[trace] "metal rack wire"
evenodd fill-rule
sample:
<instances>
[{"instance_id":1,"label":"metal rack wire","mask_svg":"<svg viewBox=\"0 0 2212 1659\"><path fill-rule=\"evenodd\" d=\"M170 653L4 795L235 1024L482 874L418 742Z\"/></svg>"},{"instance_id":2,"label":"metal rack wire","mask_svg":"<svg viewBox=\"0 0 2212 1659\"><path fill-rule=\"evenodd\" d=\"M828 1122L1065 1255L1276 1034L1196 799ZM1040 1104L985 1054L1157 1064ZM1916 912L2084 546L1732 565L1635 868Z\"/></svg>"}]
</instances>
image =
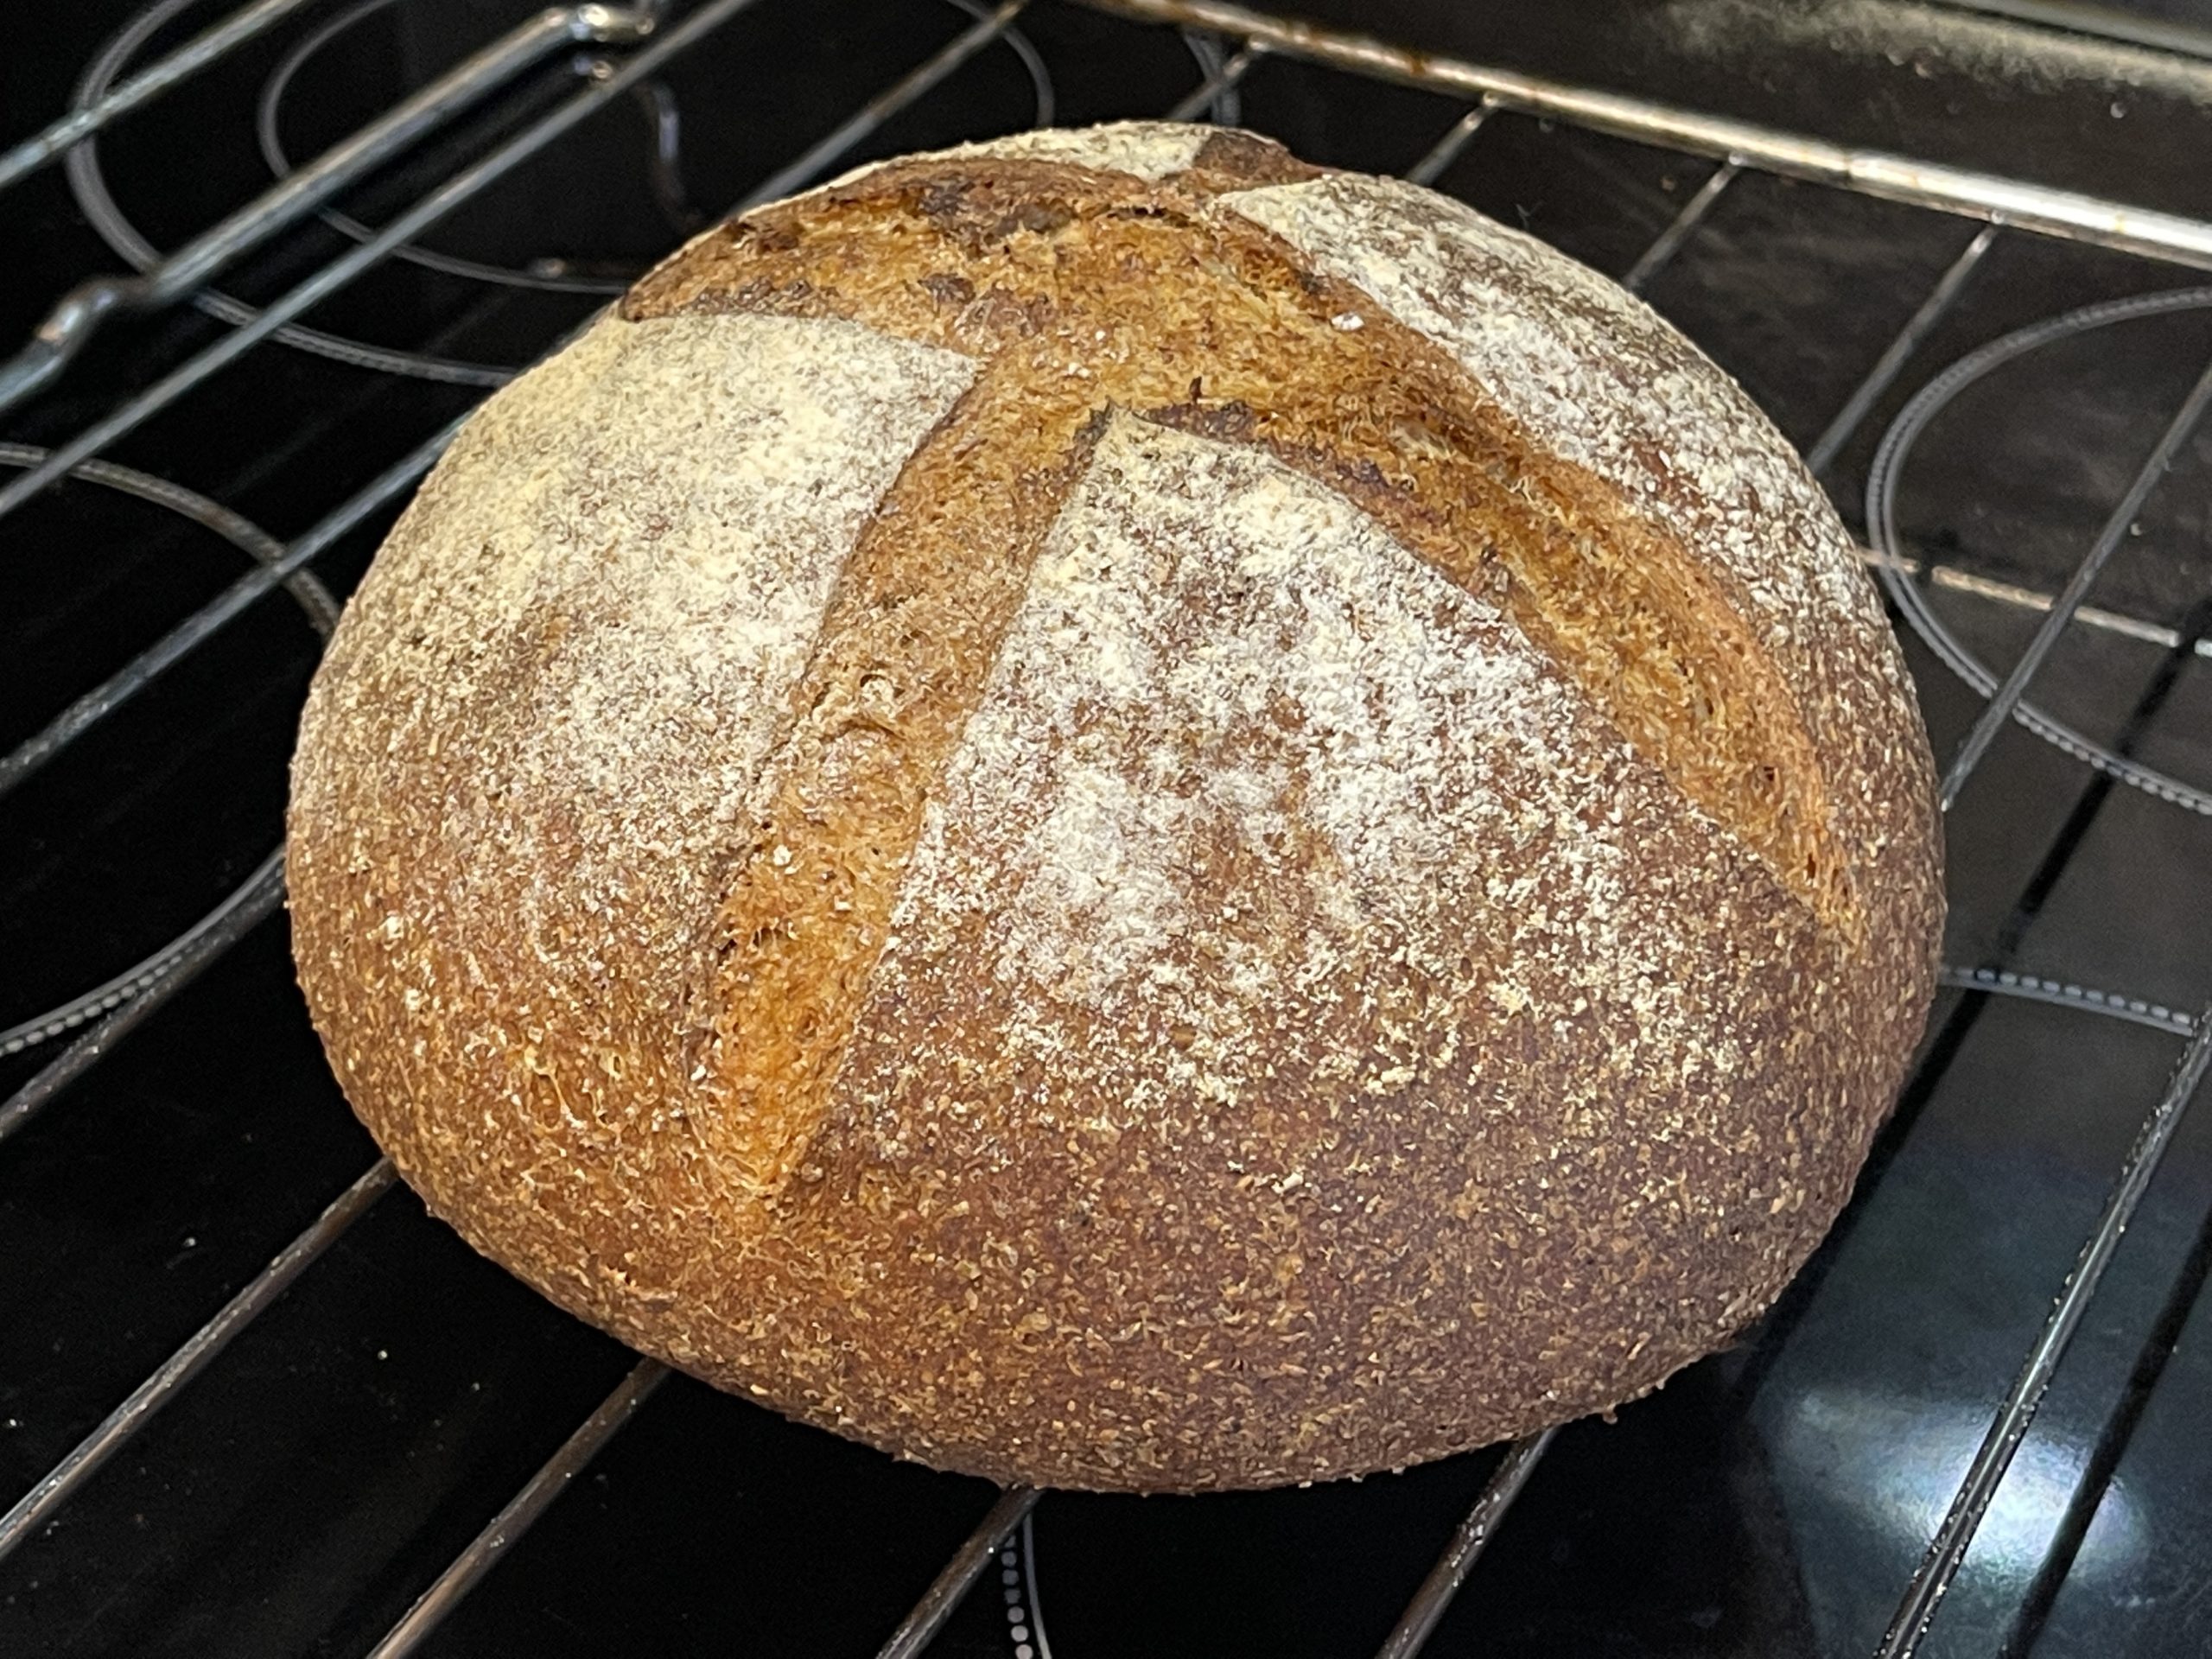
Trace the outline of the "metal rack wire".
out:
<instances>
[{"instance_id":1,"label":"metal rack wire","mask_svg":"<svg viewBox=\"0 0 2212 1659\"><path fill-rule=\"evenodd\" d=\"M546 10L453 67L310 164L289 172L264 106L263 135L279 181L180 251L160 257L122 220L83 142L285 20L301 0L259 0L120 81L138 52L189 0L162 0L112 42L81 82L75 105L45 132L0 156L0 189L66 157L79 191L138 275L89 281L62 301L36 339L0 368L0 410L65 377L77 352L111 314L192 301L231 329L61 443L0 448L2 518L67 477L162 499L229 537L255 561L245 574L0 760L0 795L25 781L280 586L327 632L333 612L311 563L410 487L435 461L459 424L447 424L285 544L192 493L100 459L104 451L257 347L272 341L388 366L399 354L357 349L300 320L613 99L630 94L757 0L706 0L694 7L578 5ZM1999 238L2058 236L2193 266L2212 265L2212 224L1891 155L1858 151L1702 113L1402 49L1207 0L1112 0L1104 10L1190 29L1200 79L1185 95L1128 114L1235 119L1239 86L1273 54L1450 93L1466 105L1403 173L1423 184L1440 178L1502 110L1537 115L1719 162L1623 279L1640 290L1669 266L1738 180L1762 172L1806 180L1983 221L1808 451L1816 474L1834 463L1969 285ZM1895 524L1896 485L1917 436L1946 403L1998 364L2058 337L2158 310L2212 306L2212 289L2188 289L2089 308L1996 341L1929 382L1890 428L1877 454L1868 489L1869 557L1907 621L1986 702L1943 773L1946 808L1969 785L1997 735L2017 723L2120 783L2184 811L2212 815L2212 795L2093 741L2027 700L2037 675L2069 626L2096 619L2084 600L2212 399L2212 364L2199 377L2061 591L2011 597L2043 615L2031 640L2001 678L1981 664L1924 601ZM2000 966L1947 968L1946 984L2142 1024L2182 1043L2170 1084L2151 1106L2107 1202L1901 1598L1878 1652L1891 1659L1916 1653L2212 1058L2212 1016ZM549 54L582 47L593 59L575 92L375 228L333 216L352 245L267 304L251 308L207 286L228 265L330 206L351 185ZM282 905L282 865L274 853L213 911L158 952L60 1005L0 1033L0 1054L77 1033L0 1108L3 1143ZM0 1558L23 1544L396 1184L390 1162L378 1160L0 1519ZM426 1591L373 1651L381 1659L412 1653L653 1393L665 1368L641 1361ZM753 188L740 208L806 185L995 42L1014 43L1036 81L1039 120L1052 119L1052 83L1016 27L1030 0L959 1L971 24ZM1420 1652L1547 1450L1549 1431L1510 1446L1380 1651L1389 1659ZM887 1656L920 1654L1044 1497L1019 1488L1002 1494L880 1651ZM510 371L416 358L406 371L489 386Z\"/></svg>"}]
</instances>

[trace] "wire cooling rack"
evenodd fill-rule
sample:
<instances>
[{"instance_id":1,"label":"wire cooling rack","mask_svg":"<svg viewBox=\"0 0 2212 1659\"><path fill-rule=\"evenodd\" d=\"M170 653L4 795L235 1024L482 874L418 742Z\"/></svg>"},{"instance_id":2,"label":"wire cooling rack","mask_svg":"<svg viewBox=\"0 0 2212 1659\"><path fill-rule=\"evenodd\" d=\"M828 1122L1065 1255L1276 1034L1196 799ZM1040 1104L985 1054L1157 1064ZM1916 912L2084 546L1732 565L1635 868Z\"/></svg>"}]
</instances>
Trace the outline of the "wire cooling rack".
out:
<instances>
[{"instance_id":1,"label":"wire cooling rack","mask_svg":"<svg viewBox=\"0 0 2212 1659\"><path fill-rule=\"evenodd\" d=\"M553 8L451 58L302 165L287 149L286 98L392 0L333 8L260 0L174 41L207 7L157 0L94 52L54 124L0 156L0 190L62 168L78 211L129 275L87 276L0 367L0 408L51 429L45 442L0 444L0 513L59 525L94 495L127 496L190 522L247 556L247 570L75 692L24 691L37 715L0 760L0 796L25 797L283 592L319 635L337 614L317 563L374 534L451 438L465 406L518 365L465 353L470 321L404 342L327 320L358 283L406 267L569 303L525 344L550 351L627 277L580 258L507 262L432 244L511 176L612 107L632 105L646 117L642 174L669 236L705 220L687 188L686 112L664 78L755 9L755 0ZM1850 382L1813 423L1796 411L1808 462L1861 518L1872 565L1929 675L1952 677L1962 712L1939 737L1955 873L2005 863L1964 833L1977 777L2006 743L2038 740L2058 759L2075 804L2058 842L2071 849L2114 788L2188 819L2212 817L2198 750L2158 743L2157 719L2212 654L2202 604L2161 608L2136 546L2212 402L2212 360L2163 408L2061 560L1992 568L1910 532L1915 462L1956 470L1948 421L1989 417L1988 391L2019 364L2056 360L2149 322L2212 310L2185 268L2212 265L2212 223L1382 43L1205 0L1115 0L1116 28L1149 43L1115 114L1266 123L1248 96L1274 68L1414 89L1428 135L1395 159L1351 158L1480 198L1486 145L1577 132L1631 143L1672 200L1656 224L1603 226L1599 263L1675 311L1727 361L1724 334L1698 327L1699 291L1658 292L1747 188L1783 179L1890 206L1903 239L1944 248L1908 307L1858 353ZM1942 970L1951 998L1873 1169L1886 1169L1987 997L2146 1028L2175 1051L2165 1085L2141 1095L2139 1126L2013 1378L1985 1404L1977 1446L1946 1482L1875 1651L1915 1654L1978 1538L2212 1061L2212 1026L2183 992L2083 982L2020 957L2025 925L2063 874L2063 850L2012 887L2011 918ZM111 456L147 426L286 348L357 372L450 389L451 410L284 539L197 491ZM283 905L280 858L274 850L170 941L35 1009L0 1005L0 1052L29 1068L0 1109L0 1143L15 1139L213 965L261 933ZM0 1522L0 1559L64 1539L69 1508L193 1383L219 1389L225 1352L395 1188L391 1166L378 1159L16 1498ZM160 244L128 217L98 145L252 53L267 64L251 124L273 183ZM1028 34L1055 5L955 0L955 29L833 124L768 166L725 209L772 199L881 147L936 96L957 136L981 136L1007 119L940 91L982 54L1006 54L1036 123L1055 119L1055 65ZM340 1645L388 1659L424 1649L482 1579L656 1393L664 1369L639 1361L374 1641ZM1049 1654L1033 1546L1037 1491L1000 1493L880 1650L920 1654L989 1576L1014 1659ZM2135 1376L2102 1408L2100 1457L2076 1476L2007 1642L2022 1652L2040 1630L2203 1281L2201 1245L2184 1264ZM2052 242L2129 255L2117 292L2027 319L1958 349L1944 333L2006 251ZM1503 1448L1379 1649L1403 1659L1427 1643L1524 1487L1542 1479L1551 1432ZM2121 718L2079 695L2079 650L2137 650L2155 670ZM72 854L66 832L30 842L39 880L64 880ZM1785 1328L1818 1290L1831 1247L1774 1317ZM1745 1368L1754 1383L1781 1338L1771 1327ZM35 1380L0 1379L7 1401L36 1400ZM2160 879L2202 884L2205 868L2182 861Z\"/></svg>"}]
</instances>

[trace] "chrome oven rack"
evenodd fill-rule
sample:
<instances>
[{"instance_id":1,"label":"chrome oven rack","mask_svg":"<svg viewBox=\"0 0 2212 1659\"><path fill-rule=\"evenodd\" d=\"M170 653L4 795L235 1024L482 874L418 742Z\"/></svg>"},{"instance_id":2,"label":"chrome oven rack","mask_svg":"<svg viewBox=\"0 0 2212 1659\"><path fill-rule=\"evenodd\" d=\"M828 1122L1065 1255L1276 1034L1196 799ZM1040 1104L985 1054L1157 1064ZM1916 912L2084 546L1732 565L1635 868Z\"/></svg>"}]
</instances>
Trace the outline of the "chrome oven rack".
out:
<instances>
[{"instance_id":1,"label":"chrome oven rack","mask_svg":"<svg viewBox=\"0 0 2212 1659\"><path fill-rule=\"evenodd\" d=\"M757 3L580 4L545 10L450 67L303 168L283 160L266 102L261 128L277 182L171 253L158 252L116 207L89 141L304 12L308 0L257 0L149 62L145 48L192 0L162 0L120 32L86 73L71 108L42 133L0 155L0 189L62 163L85 213L136 273L88 280L60 300L34 338L0 365L0 414L70 382L73 359L125 314L189 305L226 325L209 342L51 444L0 447L2 519L67 479L135 495L188 516L249 555L250 570L0 757L0 795L12 791L281 587L326 635L337 613L315 562L403 498L454 434L449 421L287 542L183 486L104 458L111 448L247 355L273 344L482 391L508 371L353 342L308 325L309 314L372 269L398 258L466 264L417 248L416 240L613 100L652 92L655 76ZM1741 180L1777 175L1980 223L1807 450L1824 476L1891 391L1910 383L1921 352L2000 240L2066 238L2183 267L2212 267L2212 223L1425 53L1208 0L1109 0L1128 26L1183 29L1197 84L1127 115L1235 120L1242 86L1262 63L1287 60L1447 94L1462 107L1402 169L1422 184L1441 180L1502 112L1593 130L1717 164L1624 271L1631 290L1654 283ZM1942 568L1907 545L1896 524L1897 482L1917 439L1943 409L1994 368L2041 346L2142 316L2212 307L2212 289L2168 287L2087 307L2007 334L1933 375L1892 419L1871 461L1865 523L1869 559L1902 619L1982 704L1943 765L1942 798L1948 810L2008 728L2024 728L2078 762L2179 812L2212 816L2212 793L2070 727L2028 696L2069 629L2116 629L2171 652L2212 657L2208 641L2085 603L2212 401L2212 364L2199 376L2058 592L2031 591ZM1961 995L2023 998L2164 1033L2179 1051L2054 1302L1898 1599L1878 1653L1896 1659L1917 1651L2212 1058L2212 1018L1997 962L1947 966L1943 982ZM0 1105L0 1142L16 1135L283 906L281 861L273 851L230 896L166 946L86 990L0 1031L0 1056L48 1044L54 1054ZM391 1163L379 1159L0 1517L0 1559L51 1527L74 1496L396 1185ZM664 1368L639 1361L372 1649L381 1659L414 1652L656 1391ZM767 200L824 175L986 49L1014 50L1034 83L1039 120L1052 119L1052 79L1019 26L1031 0L957 0L968 26L756 185L736 207ZM376 229L337 213L335 200L379 167L425 143L520 74L571 54L576 79L565 97L452 169ZM1002 1492L880 1649L886 1659L919 1654L995 1563L1017 1633L1049 1656L1033 1582L1014 1571L1039 1491ZM1548 1449L1549 1431L1508 1447L1380 1649L1389 1659L1420 1652ZM311 220L336 227L351 245L264 303L250 306L213 285L239 261L277 246ZM1930 579L2041 617L2008 667L1986 666L1929 602ZM611 295L621 283L559 271L539 273L545 287Z\"/></svg>"}]
</instances>

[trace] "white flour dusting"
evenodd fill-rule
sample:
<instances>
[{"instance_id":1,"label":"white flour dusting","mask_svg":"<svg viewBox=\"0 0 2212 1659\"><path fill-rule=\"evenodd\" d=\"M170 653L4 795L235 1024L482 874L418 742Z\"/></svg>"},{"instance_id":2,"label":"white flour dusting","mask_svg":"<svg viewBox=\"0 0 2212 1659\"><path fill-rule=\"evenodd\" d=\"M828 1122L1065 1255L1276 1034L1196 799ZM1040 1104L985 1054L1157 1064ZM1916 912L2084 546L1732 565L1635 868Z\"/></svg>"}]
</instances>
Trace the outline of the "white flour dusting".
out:
<instances>
[{"instance_id":1,"label":"white flour dusting","mask_svg":"<svg viewBox=\"0 0 2212 1659\"><path fill-rule=\"evenodd\" d=\"M1879 625L1873 592L1819 489L1747 396L1654 312L1596 272L1445 197L1395 181L1344 175L1231 194L1223 201L1296 247L1329 274L1363 289L1400 321L1429 336L1459 359L1538 442L1589 469L1697 554L1716 560L1747 589L1766 632L1783 633L1813 613L1840 613L1862 625ZM1771 442L1748 442L1745 434L1764 431Z\"/></svg>"},{"instance_id":2,"label":"white flour dusting","mask_svg":"<svg viewBox=\"0 0 2212 1659\"><path fill-rule=\"evenodd\" d=\"M1417 932L1440 891L1466 875L1463 850L1523 811L1557 812L1501 791L1499 778L1560 766L1554 746L1576 696L1501 615L1404 549L1348 502L1264 455L1117 416L1050 537L982 700L930 811L893 925L903 934L938 916L989 912L997 974L1099 1007L1151 977L1179 976L1165 960L1191 942L1240 963L1225 986L1247 1003L1277 988L1265 961L1228 948L1236 929L1194 896L1224 885L1192 865L1201 855L1247 860L1254 879L1301 881L1316 918L1339 931L1383 924ZM1276 942L1275 958L1296 973L1297 946Z\"/></svg>"},{"instance_id":3,"label":"white flour dusting","mask_svg":"<svg viewBox=\"0 0 2212 1659\"><path fill-rule=\"evenodd\" d=\"M482 916L461 902L449 922L456 950L480 929L520 938L546 967L546 1003L595 1003L613 975L660 989L667 1019L680 1017L675 988L690 977L691 921L713 914L720 858L860 527L906 457L973 378L968 359L843 323L733 315L599 323L583 340L500 391L468 424L378 557L336 649L373 630L379 654L356 677L327 677L350 706L318 690L308 723L348 722L381 732L376 740L325 737L302 746L307 756L442 755L454 781L435 836L454 852L536 874L511 915ZM604 941L575 938L579 916L604 915ZM310 768L296 809L312 812L321 797Z\"/></svg>"}]
</instances>

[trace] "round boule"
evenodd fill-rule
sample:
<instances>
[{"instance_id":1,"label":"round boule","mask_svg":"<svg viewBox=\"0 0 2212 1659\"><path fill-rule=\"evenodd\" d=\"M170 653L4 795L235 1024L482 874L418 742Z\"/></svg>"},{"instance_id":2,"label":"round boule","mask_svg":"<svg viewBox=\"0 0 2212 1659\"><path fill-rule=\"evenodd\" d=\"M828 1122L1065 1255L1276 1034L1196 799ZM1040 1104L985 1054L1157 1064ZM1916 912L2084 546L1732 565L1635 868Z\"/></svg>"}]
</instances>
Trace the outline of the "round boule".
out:
<instances>
[{"instance_id":1,"label":"round boule","mask_svg":"<svg viewBox=\"0 0 2212 1659\"><path fill-rule=\"evenodd\" d=\"M705 232L471 419L378 553L313 685L294 768L289 871L299 975L347 1098L435 1214L557 1304L710 1382L904 1456L1001 1480L1129 1491L1243 1487L1346 1476L1438 1457L1622 1402L1731 1338L1800 1267L1842 1205L1926 1016L1942 911L1929 754L1898 652L1847 532L1787 443L1729 379L1639 301L1560 254L1422 188L1311 167L1245 133L1143 124L1025 137L883 163Z\"/></svg>"}]
</instances>

